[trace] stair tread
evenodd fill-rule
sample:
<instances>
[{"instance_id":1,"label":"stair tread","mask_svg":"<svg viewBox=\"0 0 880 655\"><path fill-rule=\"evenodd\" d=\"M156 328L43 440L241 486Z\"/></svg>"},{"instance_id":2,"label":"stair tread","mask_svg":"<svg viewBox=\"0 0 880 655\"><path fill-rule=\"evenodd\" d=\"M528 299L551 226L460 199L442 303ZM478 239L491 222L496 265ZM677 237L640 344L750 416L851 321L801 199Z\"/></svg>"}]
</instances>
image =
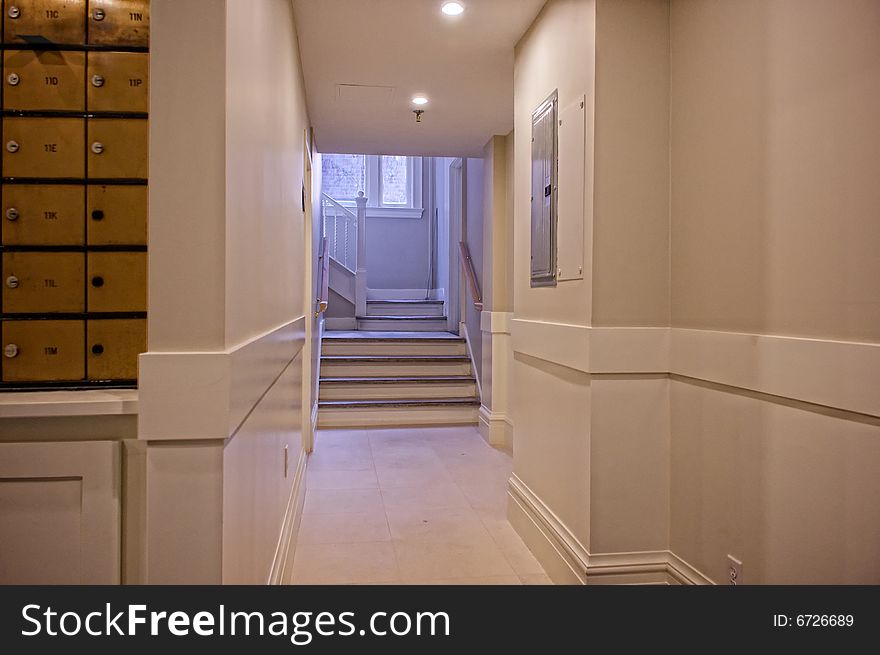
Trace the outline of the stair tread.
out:
<instances>
[{"instance_id":1,"label":"stair tread","mask_svg":"<svg viewBox=\"0 0 880 655\"><path fill-rule=\"evenodd\" d=\"M361 383L374 384L402 384L417 383L440 384L446 382L454 382L475 383L476 379L472 376L405 376L383 377L324 377L320 378L320 384L336 385Z\"/></svg>"},{"instance_id":2,"label":"stair tread","mask_svg":"<svg viewBox=\"0 0 880 655\"><path fill-rule=\"evenodd\" d=\"M478 406L481 402L475 397L465 397L463 398L410 399L382 399L360 400L328 400L318 401L319 408L371 407L407 407L430 406Z\"/></svg>"},{"instance_id":3,"label":"stair tread","mask_svg":"<svg viewBox=\"0 0 880 655\"><path fill-rule=\"evenodd\" d=\"M386 300L367 300L367 304L428 304L441 305L445 302L441 300L422 300L412 299L390 300Z\"/></svg>"},{"instance_id":4,"label":"stair tread","mask_svg":"<svg viewBox=\"0 0 880 655\"><path fill-rule=\"evenodd\" d=\"M362 331L324 331L323 340L334 343L383 342L418 342L465 343L465 339L458 335L446 332L404 332L371 331L366 330Z\"/></svg>"},{"instance_id":5,"label":"stair tread","mask_svg":"<svg viewBox=\"0 0 880 655\"><path fill-rule=\"evenodd\" d=\"M465 355L322 355L321 360L329 362L342 362L346 361L357 362L439 362L443 363L450 362L470 362L470 358Z\"/></svg>"},{"instance_id":6,"label":"stair tread","mask_svg":"<svg viewBox=\"0 0 880 655\"><path fill-rule=\"evenodd\" d=\"M447 321L447 316L417 315L408 316L390 315L368 315L366 316L356 316L356 319L360 321L370 320L393 321L422 321L433 320L445 322Z\"/></svg>"}]
</instances>

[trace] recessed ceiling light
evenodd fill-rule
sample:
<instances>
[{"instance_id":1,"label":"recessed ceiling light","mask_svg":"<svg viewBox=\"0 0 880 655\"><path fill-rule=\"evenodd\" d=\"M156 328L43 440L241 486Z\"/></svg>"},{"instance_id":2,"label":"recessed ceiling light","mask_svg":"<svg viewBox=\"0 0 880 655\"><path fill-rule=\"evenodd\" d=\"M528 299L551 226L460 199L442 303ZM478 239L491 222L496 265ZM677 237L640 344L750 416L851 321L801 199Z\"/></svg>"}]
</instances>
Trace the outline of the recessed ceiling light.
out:
<instances>
[{"instance_id":1,"label":"recessed ceiling light","mask_svg":"<svg viewBox=\"0 0 880 655\"><path fill-rule=\"evenodd\" d=\"M464 12L465 8L461 3L457 2L447 2L442 6L441 11L445 14L451 16L456 16L460 15Z\"/></svg>"},{"instance_id":2,"label":"recessed ceiling light","mask_svg":"<svg viewBox=\"0 0 880 655\"><path fill-rule=\"evenodd\" d=\"M424 105L428 103L428 98L423 95L417 95L412 98L412 103L418 105Z\"/></svg>"}]
</instances>

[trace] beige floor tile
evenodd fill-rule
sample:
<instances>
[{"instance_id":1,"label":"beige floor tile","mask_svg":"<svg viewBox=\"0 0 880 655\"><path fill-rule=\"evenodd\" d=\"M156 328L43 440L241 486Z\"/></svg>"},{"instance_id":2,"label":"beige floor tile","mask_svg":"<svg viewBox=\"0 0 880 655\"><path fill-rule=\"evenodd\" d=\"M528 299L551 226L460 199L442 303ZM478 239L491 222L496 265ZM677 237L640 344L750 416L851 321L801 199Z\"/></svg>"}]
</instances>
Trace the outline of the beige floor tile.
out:
<instances>
[{"instance_id":1,"label":"beige floor tile","mask_svg":"<svg viewBox=\"0 0 880 655\"><path fill-rule=\"evenodd\" d=\"M399 578L394 549L390 542L376 543L334 544L309 544L297 545L293 567L293 584L342 584L396 582Z\"/></svg>"},{"instance_id":2,"label":"beige floor tile","mask_svg":"<svg viewBox=\"0 0 880 655\"><path fill-rule=\"evenodd\" d=\"M367 431L362 429L322 429L317 432L315 438L315 446L321 448L333 446L356 447L365 447L369 445Z\"/></svg>"},{"instance_id":3,"label":"beige floor tile","mask_svg":"<svg viewBox=\"0 0 880 655\"><path fill-rule=\"evenodd\" d=\"M390 541L390 535L385 513L379 509L367 512L338 514L314 513L303 515L297 539L298 544L334 544Z\"/></svg>"},{"instance_id":4,"label":"beige floor tile","mask_svg":"<svg viewBox=\"0 0 880 655\"><path fill-rule=\"evenodd\" d=\"M458 486L450 482L445 483L420 485L408 487L398 487L386 488L381 490L383 502L387 510L397 508L443 508L470 507L470 503Z\"/></svg>"},{"instance_id":5,"label":"beige floor tile","mask_svg":"<svg viewBox=\"0 0 880 655\"><path fill-rule=\"evenodd\" d=\"M480 464L458 462L454 464L446 464L445 468L453 480L460 484L478 486L482 485L491 486L496 489L506 489L507 482L511 474L511 470L505 466Z\"/></svg>"},{"instance_id":6,"label":"beige floor tile","mask_svg":"<svg viewBox=\"0 0 880 655\"><path fill-rule=\"evenodd\" d=\"M309 456L308 467L310 471L321 470L367 470L373 468L373 458L369 447L348 448L343 446L319 447Z\"/></svg>"},{"instance_id":7,"label":"beige floor tile","mask_svg":"<svg viewBox=\"0 0 880 655\"><path fill-rule=\"evenodd\" d=\"M413 579L405 581L407 585L469 585L467 586L480 585L486 586L495 585L520 585L525 584L518 576L490 576L466 578L426 579Z\"/></svg>"},{"instance_id":8,"label":"beige floor tile","mask_svg":"<svg viewBox=\"0 0 880 655\"><path fill-rule=\"evenodd\" d=\"M323 430L318 433L316 451L309 459L306 499L290 576L294 584L479 584L552 584L507 520L507 483L511 469L510 456L489 446L472 426L458 427L342 430Z\"/></svg>"},{"instance_id":9,"label":"beige floor tile","mask_svg":"<svg viewBox=\"0 0 880 655\"><path fill-rule=\"evenodd\" d=\"M362 513L378 511L383 511L382 499L378 489L307 489L303 511L303 515L315 513L331 514L350 513Z\"/></svg>"},{"instance_id":10,"label":"beige floor tile","mask_svg":"<svg viewBox=\"0 0 880 655\"><path fill-rule=\"evenodd\" d=\"M311 489L363 489L378 488L378 480L374 469L348 471L332 470L309 470L306 478L306 488Z\"/></svg>"},{"instance_id":11,"label":"beige floor tile","mask_svg":"<svg viewBox=\"0 0 880 655\"><path fill-rule=\"evenodd\" d=\"M491 513L495 517L505 517L508 497L506 487L500 485L496 482L488 482L458 481L457 483L474 508Z\"/></svg>"},{"instance_id":12,"label":"beige floor tile","mask_svg":"<svg viewBox=\"0 0 880 655\"><path fill-rule=\"evenodd\" d=\"M377 466L376 470L380 488L409 487L423 485L451 484L452 480L445 468L438 464L406 468L396 467Z\"/></svg>"},{"instance_id":13,"label":"beige floor tile","mask_svg":"<svg viewBox=\"0 0 880 655\"><path fill-rule=\"evenodd\" d=\"M389 527L393 539L403 541L424 541L491 546L496 544L476 512L468 507L463 508L408 508L386 509Z\"/></svg>"},{"instance_id":14,"label":"beige floor tile","mask_svg":"<svg viewBox=\"0 0 880 655\"><path fill-rule=\"evenodd\" d=\"M366 434L372 447L385 445L398 444L404 445L409 444L419 444L424 443L424 438L422 430L418 428L376 428L366 430Z\"/></svg>"},{"instance_id":15,"label":"beige floor tile","mask_svg":"<svg viewBox=\"0 0 880 655\"><path fill-rule=\"evenodd\" d=\"M515 574L501 552L494 544L467 545L420 541L394 541L401 577L404 581L416 579L439 579L492 576L510 576Z\"/></svg>"},{"instance_id":16,"label":"beige floor tile","mask_svg":"<svg viewBox=\"0 0 880 655\"><path fill-rule=\"evenodd\" d=\"M543 568L506 518L500 518L484 512L481 516L481 520L494 540L505 556L508 562L517 574L521 576L525 575L544 574Z\"/></svg>"},{"instance_id":17,"label":"beige floor tile","mask_svg":"<svg viewBox=\"0 0 880 655\"><path fill-rule=\"evenodd\" d=\"M455 439L464 440L475 443L480 442L485 443L480 434L477 426L444 426L436 427L424 428L422 434L423 438L431 442L448 442Z\"/></svg>"},{"instance_id":18,"label":"beige floor tile","mask_svg":"<svg viewBox=\"0 0 880 655\"><path fill-rule=\"evenodd\" d=\"M541 574L527 575L520 576L521 580L524 585L552 585L554 584L550 578L546 574L542 573Z\"/></svg>"},{"instance_id":19,"label":"beige floor tile","mask_svg":"<svg viewBox=\"0 0 880 655\"><path fill-rule=\"evenodd\" d=\"M372 446L372 454L377 464L407 466L420 465L424 463L442 464L441 460L433 449L428 445L419 443L405 444L394 444Z\"/></svg>"}]
</instances>

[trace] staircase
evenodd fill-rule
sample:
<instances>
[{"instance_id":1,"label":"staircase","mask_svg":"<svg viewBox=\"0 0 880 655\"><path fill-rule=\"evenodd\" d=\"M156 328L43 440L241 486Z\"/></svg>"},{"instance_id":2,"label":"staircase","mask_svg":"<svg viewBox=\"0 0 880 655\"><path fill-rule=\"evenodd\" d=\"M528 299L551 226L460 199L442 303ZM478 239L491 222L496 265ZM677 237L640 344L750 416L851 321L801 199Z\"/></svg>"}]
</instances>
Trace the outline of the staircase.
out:
<instances>
[{"instance_id":1,"label":"staircase","mask_svg":"<svg viewBox=\"0 0 880 655\"><path fill-rule=\"evenodd\" d=\"M442 332L447 330L447 319L444 313L444 302L432 300L366 300L366 315L356 317L358 330L375 331L434 332Z\"/></svg>"},{"instance_id":2,"label":"staircase","mask_svg":"<svg viewBox=\"0 0 880 655\"><path fill-rule=\"evenodd\" d=\"M463 338L447 332L415 331L358 331L348 332L326 332L322 340L318 423L320 427L346 427L412 425L472 424L477 422L480 403L477 393L476 382ZM446 320L436 314L438 303L430 302L419 308L436 313L416 317L396 315L402 301L377 301L374 310L383 313L370 315L363 320L390 323L402 319L415 326L414 321Z\"/></svg>"}]
</instances>

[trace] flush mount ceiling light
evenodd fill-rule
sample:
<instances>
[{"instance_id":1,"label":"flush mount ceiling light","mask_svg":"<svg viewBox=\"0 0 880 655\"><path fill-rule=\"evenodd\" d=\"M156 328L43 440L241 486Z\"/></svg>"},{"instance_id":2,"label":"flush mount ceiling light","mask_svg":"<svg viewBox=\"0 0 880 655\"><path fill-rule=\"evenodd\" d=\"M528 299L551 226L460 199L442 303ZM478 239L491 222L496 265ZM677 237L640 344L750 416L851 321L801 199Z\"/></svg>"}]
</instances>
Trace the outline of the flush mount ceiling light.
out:
<instances>
[{"instance_id":1,"label":"flush mount ceiling light","mask_svg":"<svg viewBox=\"0 0 880 655\"><path fill-rule=\"evenodd\" d=\"M428 98L423 95L417 95L412 98L412 103L420 106L428 104Z\"/></svg>"},{"instance_id":2,"label":"flush mount ceiling light","mask_svg":"<svg viewBox=\"0 0 880 655\"><path fill-rule=\"evenodd\" d=\"M441 10L445 15L452 16L456 16L460 15L464 12L465 8L461 3L457 2L447 2L442 6Z\"/></svg>"}]
</instances>

